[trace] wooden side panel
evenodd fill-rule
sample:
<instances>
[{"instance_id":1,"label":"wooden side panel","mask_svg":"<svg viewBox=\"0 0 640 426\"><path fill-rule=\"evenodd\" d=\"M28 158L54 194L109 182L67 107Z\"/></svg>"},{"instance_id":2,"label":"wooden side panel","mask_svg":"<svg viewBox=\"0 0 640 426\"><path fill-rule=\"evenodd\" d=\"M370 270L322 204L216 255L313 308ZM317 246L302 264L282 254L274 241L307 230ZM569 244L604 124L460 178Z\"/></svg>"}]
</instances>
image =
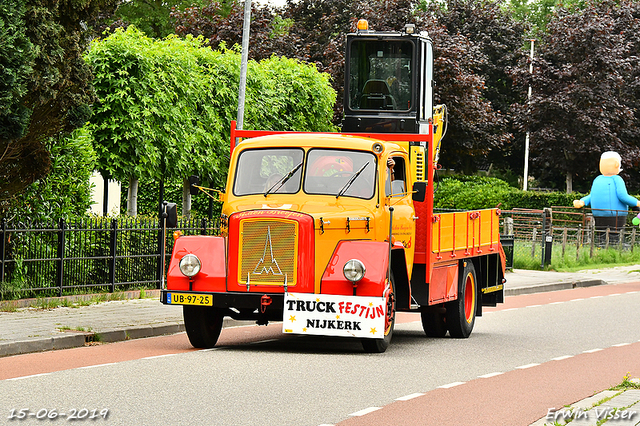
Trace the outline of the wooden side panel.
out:
<instances>
[{"instance_id":1,"label":"wooden side panel","mask_svg":"<svg viewBox=\"0 0 640 426\"><path fill-rule=\"evenodd\" d=\"M435 220L432 225L433 230L432 251L437 254L436 258L445 260L458 256L460 251L463 256L474 256L480 254L488 254L494 251L498 252L499 244L499 213L497 209L489 209L485 210L435 214Z\"/></svg>"}]
</instances>

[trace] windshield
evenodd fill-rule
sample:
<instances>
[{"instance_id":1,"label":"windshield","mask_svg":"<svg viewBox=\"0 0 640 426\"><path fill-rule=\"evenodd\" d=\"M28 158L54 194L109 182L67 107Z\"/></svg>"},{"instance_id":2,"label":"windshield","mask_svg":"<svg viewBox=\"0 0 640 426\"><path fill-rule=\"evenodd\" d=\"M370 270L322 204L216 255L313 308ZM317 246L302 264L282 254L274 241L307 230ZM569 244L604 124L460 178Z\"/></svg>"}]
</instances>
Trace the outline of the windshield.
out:
<instances>
[{"instance_id":1,"label":"windshield","mask_svg":"<svg viewBox=\"0 0 640 426\"><path fill-rule=\"evenodd\" d=\"M291 194L299 192L302 174L300 165L303 161L304 151L299 148L270 148L268 149L256 149L243 151L238 159L233 190L234 195L238 196L256 194L272 194L277 193ZM293 171L287 180L286 177Z\"/></svg>"},{"instance_id":2,"label":"windshield","mask_svg":"<svg viewBox=\"0 0 640 426\"><path fill-rule=\"evenodd\" d=\"M351 53L349 67L349 107L353 110L392 110L407 111L411 109L413 43L406 41L399 41L395 42L374 40L354 40L351 46Z\"/></svg>"},{"instance_id":3,"label":"windshield","mask_svg":"<svg viewBox=\"0 0 640 426\"><path fill-rule=\"evenodd\" d=\"M347 196L368 199L373 198L375 186L376 156L369 152L326 149L311 149L307 155L304 184L304 191L309 194L341 196Z\"/></svg>"}]
</instances>

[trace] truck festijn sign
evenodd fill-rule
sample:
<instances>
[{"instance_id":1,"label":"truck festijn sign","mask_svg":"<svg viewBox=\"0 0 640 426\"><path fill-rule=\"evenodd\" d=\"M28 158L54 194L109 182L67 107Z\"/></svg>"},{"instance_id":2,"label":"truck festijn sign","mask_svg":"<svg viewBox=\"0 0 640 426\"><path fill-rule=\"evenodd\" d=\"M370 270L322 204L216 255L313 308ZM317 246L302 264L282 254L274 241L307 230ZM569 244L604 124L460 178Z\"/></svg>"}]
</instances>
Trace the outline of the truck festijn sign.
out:
<instances>
[{"instance_id":1,"label":"truck festijn sign","mask_svg":"<svg viewBox=\"0 0 640 426\"><path fill-rule=\"evenodd\" d=\"M386 307L385 297L377 297L347 296L299 293L285 293L284 305L283 333L347 337L374 338L384 338Z\"/></svg>"}]
</instances>

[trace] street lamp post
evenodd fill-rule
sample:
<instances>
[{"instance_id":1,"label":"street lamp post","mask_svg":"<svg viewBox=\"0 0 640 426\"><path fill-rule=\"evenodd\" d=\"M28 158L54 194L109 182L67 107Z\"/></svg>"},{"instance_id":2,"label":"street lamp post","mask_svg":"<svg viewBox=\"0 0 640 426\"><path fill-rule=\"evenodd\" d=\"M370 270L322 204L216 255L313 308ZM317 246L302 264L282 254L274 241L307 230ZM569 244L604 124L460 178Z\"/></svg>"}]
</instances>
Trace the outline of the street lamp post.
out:
<instances>
[{"instance_id":1,"label":"street lamp post","mask_svg":"<svg viewBox=\"0 0 640 426\"><path fill-rule=\"evenodd\" d=\"M240 130L243 129L243 123L245 103L246 83L246 79L248 59L248 54L250 30L251 4L251 0L245 0L244 7L244 17L242 41L241 66L240 71L237 120L236 128Z\"/></svg>"},{"instance_id":2,"label":"street lamp post","mask_svg":"<svg viewBox=\"0 0 640 426\"><path fill-rule=\"evenodd\" d=\"M528 173L529 153L529 149L530 135L529 131L526 132L525 141L524 166L523 191L527 191L528 187ZM533 72L534 45L535 40L531 39L530 55L530 65L529 70L531 75ZM528 93L528 101L529 103L532 93L532 88L529 84Z\"/></svg>"}]
</instances>

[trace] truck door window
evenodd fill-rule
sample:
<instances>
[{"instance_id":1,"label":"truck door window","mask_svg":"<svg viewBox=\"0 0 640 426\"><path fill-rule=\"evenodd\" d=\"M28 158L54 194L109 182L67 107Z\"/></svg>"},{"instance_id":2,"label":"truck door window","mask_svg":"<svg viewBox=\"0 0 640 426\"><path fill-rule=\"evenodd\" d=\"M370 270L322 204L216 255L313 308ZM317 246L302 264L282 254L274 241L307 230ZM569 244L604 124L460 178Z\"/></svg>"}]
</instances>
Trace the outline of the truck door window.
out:
<instances>
[{"instance_id":1,"label":"truck door window","mask_svg":"<svg viewBox=\"0 0 640 426\"><path fill-rule=\"evenodd\" d=\"M375 186L375 175L377 166L376 157L370 152L324 149L313 149L308 152L305 170L304 191L309 194L330 195L337 196L351 178L362 169L360 173L344 191L341 196L369 199L373 197Z\"/></svg>"},{"instance_id":2,"label":"truck door window","mask_svg":"<svg viewBox=\"0 0 640 426\"><path fill-rule=\"evenodd\" d=\"M296 148L264 148L243 151L239 156L234 180L233 193L237 196L256 194L263 194L276 183L302 162L304 155L304 150ZM285 184L275 190L271 190L269 193L290 194L296 193L300 190L302 171L299 167L296 172L287 180Z\"/></svg>"},{"instance_id":3,"label":"truck door window","mask_svg":"<svg viewBox=\"0 0 640 426\"><path fill-rule=\"evenodd\" d=\"M391 157L393 167L387 167L387 173L385 183L385 196L398 197L407 195L406 190L406 172L405 163L403 157Z\"/></svg>"},{"instance_id":4,"label":"truck door window","mask_svg":"<svg viewBox=\"0 0 640 426\"><path fill-rule=\"evenodd\" d=\"M353 110L393 110L406 111L411 109L412 89L412 73L413 43L406 41L354 40L351 46L351 54L349 67L349 107Z\"/></svg>"}]
</instances>

